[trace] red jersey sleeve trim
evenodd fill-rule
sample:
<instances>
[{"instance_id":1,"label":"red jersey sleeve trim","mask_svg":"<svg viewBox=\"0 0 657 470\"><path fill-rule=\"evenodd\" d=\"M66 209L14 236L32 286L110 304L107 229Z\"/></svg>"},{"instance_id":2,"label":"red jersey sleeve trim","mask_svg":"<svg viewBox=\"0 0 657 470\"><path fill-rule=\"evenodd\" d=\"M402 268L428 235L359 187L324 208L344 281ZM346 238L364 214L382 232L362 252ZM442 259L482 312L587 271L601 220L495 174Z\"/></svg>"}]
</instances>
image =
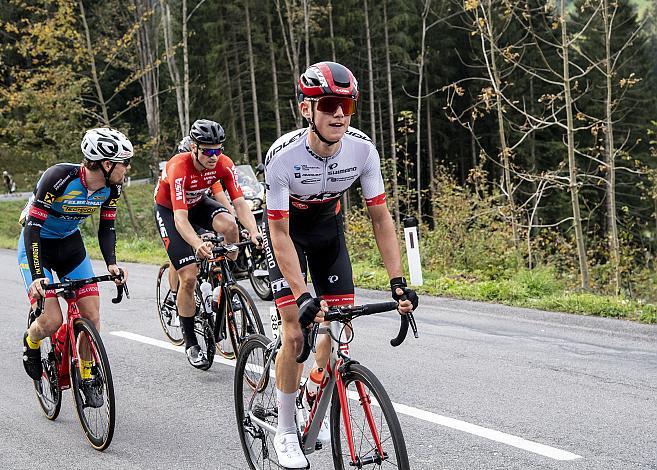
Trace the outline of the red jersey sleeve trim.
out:
<instances>
[{"instance_id":1,"label":"red jersey sleeve trim","mask_svg":"<svg viewBox=\"0 0 657 470\"><path fill-rule=\"evenodd\" d=\"M30 216L40 220L46 220L48 216L48 212L38 208L32 205L29 210L29 214Z\"/></svg>"},{"instance_id":2,"label":"red jersey sleeve trim","mask_svg":"<svg viewBox=\"0 0 657 470\"><path fill-rule=\"evenodd\" d=\"M100 219L103 220L115 220L116 218L116 210L102 210L100 214Z\"/></svg>"},{"instance_id":3,"label":"red jersey sleeve trim","mask_svg":"<svg viewBox=\"0 0 657 470\"><path fill-rule=\"evenodd\" d=\"M366 203L367 207L376 205L385 204L386 200L386 195L387 194L383 193L379 195L369 199L366 199Z\"/></svg>"},{"instance_id":4,"label":"red jersey sleeve trim","mask_svg":"<svg viewBox=\"0 0 657 470\"><path fill-rule=\"evenodd\" d=\"M269 220L279 220L289 218L289 210L275 210L267 208L267 216Z\"/></svg>"}]
</instances>

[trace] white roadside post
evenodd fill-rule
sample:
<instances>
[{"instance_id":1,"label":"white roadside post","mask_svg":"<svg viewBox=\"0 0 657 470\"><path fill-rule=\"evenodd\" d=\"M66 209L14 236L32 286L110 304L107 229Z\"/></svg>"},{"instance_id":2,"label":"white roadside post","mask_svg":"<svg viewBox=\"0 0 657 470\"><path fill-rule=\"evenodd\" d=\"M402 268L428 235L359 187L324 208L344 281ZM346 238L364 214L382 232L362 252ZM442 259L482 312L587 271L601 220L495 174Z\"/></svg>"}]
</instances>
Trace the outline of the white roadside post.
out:
<instances>
[{"instance_id":1,"label":"white roadside post","mask_svg":"<svg viewBox=\"0 0 657 470\"><path fill-rule=\"evenodd\" d=\"M419 242L417 226L418 222L416 218L412 216L410 216L403 219L406 250L410 276L410 285L417 286L423 285L423 280L421 263L420 259Z\"/></svg>"}]
</instances>

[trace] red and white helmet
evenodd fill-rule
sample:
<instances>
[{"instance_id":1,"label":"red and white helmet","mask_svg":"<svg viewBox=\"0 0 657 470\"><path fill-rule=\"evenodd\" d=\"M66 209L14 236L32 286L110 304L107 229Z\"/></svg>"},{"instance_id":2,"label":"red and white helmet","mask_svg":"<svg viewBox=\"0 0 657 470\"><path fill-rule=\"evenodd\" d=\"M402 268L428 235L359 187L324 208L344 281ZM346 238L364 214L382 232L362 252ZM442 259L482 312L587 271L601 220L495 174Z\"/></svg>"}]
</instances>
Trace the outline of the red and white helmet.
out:
<instances>
[{"instance_id":1,"label":"red and white helmet","mask_svg":"<svg viewBox=\"0 0 657 470\"><path fill-rule=\"evenodd\" d=\"M358 83L351 71L346 67L338 63L332 62L319 62L308 67L298 80L298 99L301 101L306 98L311 98L325 96L334 96L345 97L357 100L359 96Z\"/></svg>"}]
</instances>

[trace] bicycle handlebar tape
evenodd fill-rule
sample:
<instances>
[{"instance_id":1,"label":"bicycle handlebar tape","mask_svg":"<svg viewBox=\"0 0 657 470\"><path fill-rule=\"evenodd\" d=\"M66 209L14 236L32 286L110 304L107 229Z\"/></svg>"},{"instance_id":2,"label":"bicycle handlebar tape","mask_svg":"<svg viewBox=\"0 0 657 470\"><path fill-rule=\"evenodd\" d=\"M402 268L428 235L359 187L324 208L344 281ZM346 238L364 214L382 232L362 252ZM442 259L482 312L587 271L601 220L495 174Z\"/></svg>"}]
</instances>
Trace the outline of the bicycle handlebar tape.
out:
<instances>
[{"instance_id":1,"label":"bicycle handlebar tape","mask_svg":"<svg viewBox=\"0 0 657 470\"><path fill-rule=\"evenodd\" d=\"M306 327L302 327L303 339L303 348L300 354L296 358L296 362L301 364L305 362L308 358L312 349L312 345L310 343L310 335L311 329Z\"/></svg>"},{"instance_id":2,"label":"bicycle handlebar tape","mask_svg":"<svg viewBox=\"0 0 657 470\"><path fill-rule=\"evenodd\" d=\"M389 342L394 348L402 344L406 337L409 325L409 320L408 315L400 315L400 322L401 320L400 329L398 335Z\"/></svg>"},{"instance_id":3,"label":"bicycle handlebar tape","mask_svg":"<svg viewBox=\"0 0 657 470\"><path fill-rule=\"evenodd\" d=\"M384 303L368 304L365 309L365 314L373 314L386 312L396 310L397 306L397 302L382 302Z\"/></svg>"}]
</instances>

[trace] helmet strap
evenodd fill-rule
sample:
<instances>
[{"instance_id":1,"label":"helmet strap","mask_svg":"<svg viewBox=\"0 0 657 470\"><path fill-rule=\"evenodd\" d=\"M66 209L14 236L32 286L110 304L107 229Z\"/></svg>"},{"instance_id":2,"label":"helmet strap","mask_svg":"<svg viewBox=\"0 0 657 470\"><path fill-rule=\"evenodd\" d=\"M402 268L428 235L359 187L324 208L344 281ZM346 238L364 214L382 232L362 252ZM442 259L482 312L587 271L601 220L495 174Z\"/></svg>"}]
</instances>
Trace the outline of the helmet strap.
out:
<instances>
[{"instance_id":1,"label":"helmet strap","mask_svg":"<svg viewBox=\"0 0 657 470\"><path fill-rule=\"evenodd\" d=\"M321 141L326 144L330 146L335 144L339 141L330 141L323 136L321 134L318 130L314 122L313 116L314 112L314 108L312 104L311 105L311 117L306 119L310 123L311 131L315 133L320 140Z\"/></svg>"},{"instance_id":2,"label":"helmet strap","mask_svg":"<svg viewBox=\"0 0 657 470\"><path fill-rule=\"evenodd\" d=\"M101 161L101 163L100 168L105 178L105 183L108 188L110 185L110 177L115 168L117 164L117 162L112 162L112 166L110 167L109 171L106 171L104 166L103 166Z\"/></svg>"}]
</instances>

